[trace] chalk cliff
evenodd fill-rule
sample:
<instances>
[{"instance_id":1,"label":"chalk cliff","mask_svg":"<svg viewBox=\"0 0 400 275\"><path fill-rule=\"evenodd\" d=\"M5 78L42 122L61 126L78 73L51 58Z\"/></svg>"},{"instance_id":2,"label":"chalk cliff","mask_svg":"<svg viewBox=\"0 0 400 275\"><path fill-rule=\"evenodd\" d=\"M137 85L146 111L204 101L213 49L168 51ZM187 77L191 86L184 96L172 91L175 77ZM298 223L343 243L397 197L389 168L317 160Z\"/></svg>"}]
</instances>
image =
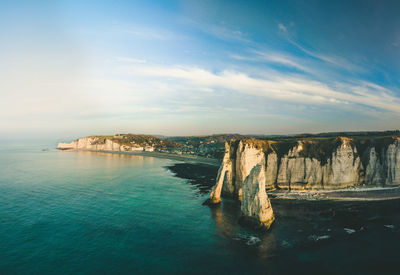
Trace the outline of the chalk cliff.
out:
<instances>
[{"instance_id":1,"label":"chalk cliff","mask_svg":"<svg viewBox=\"0 0 400 275\"><path fill-rule=\"evenodd\" d=\"M150 146L143 146L136 144L129 144L119 143L118 137L102 137L90 136L88 137L80 138L69 143L59 143L57 148L61 150L69 150L74 149L78 150L101 151L128 152L131 151L152 151L155 149Z\"/></svg>"},{"instance_id":2,"label":"chalk cliff","mask_svg":"<svg viewBox=\"0 0 400 275\"><path fill-rule=\"evenodd\" d=\"M222 163L218 171L216 182L211 191L210 198L210 203L216 204L221 201L221 196L222 190L224 187L224 192L228 194L233 194L234 190L234 186L231 183L233 182L232 177L233 168L232 167L231 145L225 142L225 152Z\"/></svg>"},{"instance_id":3,"label":"chalk cliff","mask_svg":"<svg viewBox=\"0 0 400 275\"><path fill-rule=\"evenodd\" d=\"M229 196L241 200L243 196L243 185L251 170L260 163L264 163L265 181L266 188L277 188L293 190L302 190L337 189L362 186L391 186L400 185L400 139L396 137L387 137L375 139L354 139L343 137L329 139L299 140L287 142L251 139L245 139L238 141L232 141L226 144L226 150L217 179L215 191L210 194L213 201L219 201L221 196Z\"/></svg>"},{"instance_id":4,"label":"chalk cliff","mask_svg":"<svg viewBox=\"0 0 400 275\"><path fill-rule=\"evenodd\" d=\"M241 211L242 213L241 222L249 225L255 228L260 229L269 229L274 220L274 216L270 201L266 192L265 183L265 166L263 162L253 167L249 174L246 178L242 185L242 194Z\"/></svg>"},{"instance_id":5,"label":"chalk cliff","mask_svg":"<svg viewBox=\"0 0 400 275\"><path fill-rule=\"evenodd\" d=\"M335 138L321 138L305 140L267 140L251 139L233 140L225 144L225 154L217 176L216 183L212 190L208 203L213 204L221 202L221 196L234 198L241 201L242 220L263 228L268 228L274 220L272 208L265 190L276 188L294 190L315 190L338 189L362 186L393 186L400 185L400 137L360 138L355 139L344 137Z\"/></svg>"}]
</instances>

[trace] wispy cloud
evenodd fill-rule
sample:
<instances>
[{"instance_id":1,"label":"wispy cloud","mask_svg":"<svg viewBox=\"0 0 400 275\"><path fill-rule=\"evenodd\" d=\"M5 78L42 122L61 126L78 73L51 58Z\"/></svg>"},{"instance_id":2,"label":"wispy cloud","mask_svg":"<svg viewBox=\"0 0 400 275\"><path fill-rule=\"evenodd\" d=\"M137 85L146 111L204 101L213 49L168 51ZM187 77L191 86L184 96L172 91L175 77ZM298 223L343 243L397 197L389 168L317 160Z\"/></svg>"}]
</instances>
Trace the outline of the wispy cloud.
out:
<instances>
[{"instance_id":1,"label":"wispy cloud","mask_svg":"<svg viewBox=\"0 0 400 275\"><path fill-rule=\"evenodd\" d=\"M200 23L190 19L184 20L185 25L189 25L194 28L205 34L217 39L220 40L235 42L247 44L253 44L254 42L250 39L239 29L230 28L226 26L222 25L217 25L209 24L203 23L205 22Z\"/></svg>"},{"instance_id":2,"label":"wispy cloud","mask_svg":"<svg viewBox=\"0 0 400 275\"><path fill-rule=\"evenodd\" d=\"M276 52L269 52L255 51L255 52L258 56L258 58L264 61L281 64L285 66L291 67L306 72L311 72L314 71L310 68L300 64L301 60L299 60L291 56Z\"/></svg>"},{"instance_id":3,"label":"wispy cloud","mask_svg":"<svg viewBox=\"0 0 400 275\"><path fill-rule=\"evenodd\" d=\"M145 59L141 59L126 57L116 57L115 60L119 62L132 63L147 63L147 60Z\"/></svg>"},{"instance_id":4,"label":"wispy cloud","mask_svg":"<svg viewBox=\"0 0 400 275\"><path fill-rule=\"evenodd\" d=\"M190 85L204 87L225 89L242 93L279 100L296 104L316 105L325 104L334 104L338 106L345 104L355 104L372 108L376 108L387 111L396 113L400 113L400 99L394 96L389 94L387 90L378 90L370 85L366 85L361 82L357 85L345 83L333 83L329 85L297 75L292 75L282 74L278 72L264 79L252 77L242 72L232 71L227 70L217 73L194 67L156 67L142 66L140 67L130 67L129 70L136 75L140 75L160 78L173 79L177 79Z\"/></svg>"},{"instance_id":5,"label":"wispy cloud","mask_svg":"<svg viewBox=\"0 0 400 275\"><path fill-rule=\"evenodd\" d=\"M175 33L174 31L167 29L166 29L159 27L146 27L138 25L129 25L127 26L118 26L115 30L115 31L129 35L134 37L138 39L149 40L166 40L177 39L184 38L182 34Z\"/></svg>"},{"instance_id":6,"label":"wispy cloud","mask_svg":"<svg viewBox=\"0 0 400 275\"><path fill-rule=\"evenodd\" d=\"M289 38L288 41L293 45L309 56L317 59L335 66L346 70L352 72L366 72L366 69L358 65L354 64L343 58L342 57L324 54L317 53L307 49L298 43Z\"/></svg>"},{"instance_id":7,"label":"wispy cloud","mask_svg":"<svg viewBox=\"0 0 400 275\"><path fill-rule=\"evenodd\" d=\"M286 26L281 23L278 24L278 29L284 32L288 31L287 30Z\"/></svg>"},{"instance_id":8,"label":"wispy cloud","mask_svg":"<svg viewBox=\"0 0 400 275\"><path fill-rule=\"evenodd\" d=\"M274 51L251 50L251 55L247 56L234 54L231 55L231 58L242 61L248 61L266 63L274 64L278 64L287 67L296 69L303 72L310 73L315 73L315 70L308 66L302 65L301 62L305 63L304 60L288 55Z\"/></svg>"}]
</instances>

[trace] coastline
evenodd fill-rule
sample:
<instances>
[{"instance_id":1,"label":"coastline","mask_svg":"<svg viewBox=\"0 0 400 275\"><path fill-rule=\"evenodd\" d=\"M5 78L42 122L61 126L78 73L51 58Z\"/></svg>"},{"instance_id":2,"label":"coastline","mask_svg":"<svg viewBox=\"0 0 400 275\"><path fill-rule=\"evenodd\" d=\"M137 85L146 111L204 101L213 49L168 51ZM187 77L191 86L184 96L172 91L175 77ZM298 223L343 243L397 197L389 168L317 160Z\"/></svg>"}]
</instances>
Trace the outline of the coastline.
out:
<instances>
[{"instance_id":1,"label":"coastline","mask_svg":"<svg viewBox=\"0 0 400 275\"><path fill-rule=\"evenodd\" d=\"M127 152L119 151L97 150L88 150L76 149L62 150L58 149L58 150L63 151L73 151L96 152L101 153L118 154L131 155L152 157L159 158L181 161L189 163L198 163L215 166L220 166L221 160L210 158L203 157L199 156L183 155L174 154L170 153L154 152L149 152L145 151L141 152Z\"/></svg>"},{"instance_id":2,"label":"coastline","mask_svg":"<svg viewBox=\"0 0 400 275\"><path fill-rule=\"evenodd\" d=\"M300 201L304 200L311 201L379 201L393 200L400 199L400 186L395 187L376 187L352 189L324 190L306 190L302 191L292 190L291 191L285 190L267 190L268 197L272 200L296 200ZM100 153L118 154L138 156L143 156L175 160L194 165L198 164L201 165L208 165L218 167L220 166L221 160L197 156L185 155L157 152L123 152L119 151L71 149L66 151L78 151ZM190 180L197 180L196 175Z\"/></svg>"},{"instance_id":3,"label":"coastline","mask_svg":"<svg viewBox=\"0 0 400 275\"><path fill-rule=\"evenodd\" d=\"M307 200L314 201L326 200L335 201L380 201L393 200L400 199L400 186L395 187L373 187L369 188L349 189L327 190L294 191L282 190L272 190L266 191L271 199Z\"/></svg>"}]
</instances>

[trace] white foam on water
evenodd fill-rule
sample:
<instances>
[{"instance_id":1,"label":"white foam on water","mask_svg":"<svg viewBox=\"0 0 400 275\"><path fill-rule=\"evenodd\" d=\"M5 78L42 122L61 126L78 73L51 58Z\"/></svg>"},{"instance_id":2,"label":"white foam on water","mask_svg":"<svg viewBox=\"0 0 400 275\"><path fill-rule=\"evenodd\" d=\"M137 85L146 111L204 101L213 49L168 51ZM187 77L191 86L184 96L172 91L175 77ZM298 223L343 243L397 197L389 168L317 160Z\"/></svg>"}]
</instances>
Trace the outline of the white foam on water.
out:
<instances>
[{"instance_id":1,"label":"white foam on water","mask_svg":"<svg viewBox=\"0 0 400 275\"><path fill-rule=\"evenodd\" d=\"M292 244L289 242L285 240L283 240L281 245L283 246L281 247L287 248L292 247Z\"/></svg>"},{"instance_id":2,"label":"white foam on water","mask_svg":"<svg viewBox=\"0 0 400 275\"><path fill-rule=\"evenodd\" d=\"M394 229L395 226L393 225L387 224L389 225L383 225L387 228Z\"/></svg>"},{"instance_id":3,"label":"white foam on water","mask_svg":"<svg viewBox=\"0 0 400 275\"><path fill-rule=\"evenodd\" d=\"M177 174L176 173L171 171L171 170L167 168L166 170L168 174L173 175L171 176L176 176Z\"/></svg>"},{"instance_id":4,"label":"white foam on water","mask_svg":"<svg viewBox=\"0 0 400 275\"><path fill-rule=\"evenodd\" d=\"M245 243L248 245L254 245L258 243L259 242L261 242L261 238L260 240L259 238L254 236L250 236L248 241Z\"/></svg>"},{"instance_id":5,"label":"white foam on water","mask_svg":"<svg viewBox=\"0 0 400 275\"><path fill-rule=\"evenodd\" d=\"M308 237L309 239L314 241L317 242L317 241L330 239L332 237L329 235L323 235L319 236L315 235L312 235Z\"/></svg>"},{"instance_id":6,"label":"white foam on water","mask_svg":"<svg viewBox=\"0 0 400 275\"><path fill-rule=\"evenodd\" d=\"M240 235L232 238L233 240L242 241L246 241L246 244L249 245L254 245L262 241L261 240L261 239L255 236L248 236L244 235Z\"/></svg>"},{"instance_id":7,"label":"white foam on water","mask_svg":"<svg viewBox=\"0 0 400 275\"><path fill-rule=\"evenodd\" d=\"M356 232L356 230L355 229L345 228L344 227L344 231L349 234L352 234Z\"/></svg>"}]
</instances>

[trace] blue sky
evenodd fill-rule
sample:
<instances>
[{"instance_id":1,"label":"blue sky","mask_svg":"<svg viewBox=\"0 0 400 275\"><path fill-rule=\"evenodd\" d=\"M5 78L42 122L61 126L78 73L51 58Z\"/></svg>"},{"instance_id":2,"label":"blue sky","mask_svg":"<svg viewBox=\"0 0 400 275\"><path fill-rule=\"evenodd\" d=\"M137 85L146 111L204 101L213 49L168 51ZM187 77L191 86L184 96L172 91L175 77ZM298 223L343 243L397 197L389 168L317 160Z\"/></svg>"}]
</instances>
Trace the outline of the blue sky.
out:
<instances>
[{"instance_id":1,"label":"blue sky","mask_svg":"<svg viewBox=\"0 0 400 275\"><path fill-rule=\"evenodd\" d=\"M276 134L357 130L399 129L400 107L399 77L400 73L400 4L395 1L205 1L0 1L0 133L11 138L20 135L70 137L98 134L127 132L172 135L197 135L217 133Z\"/></svg>"}]
</instances>

